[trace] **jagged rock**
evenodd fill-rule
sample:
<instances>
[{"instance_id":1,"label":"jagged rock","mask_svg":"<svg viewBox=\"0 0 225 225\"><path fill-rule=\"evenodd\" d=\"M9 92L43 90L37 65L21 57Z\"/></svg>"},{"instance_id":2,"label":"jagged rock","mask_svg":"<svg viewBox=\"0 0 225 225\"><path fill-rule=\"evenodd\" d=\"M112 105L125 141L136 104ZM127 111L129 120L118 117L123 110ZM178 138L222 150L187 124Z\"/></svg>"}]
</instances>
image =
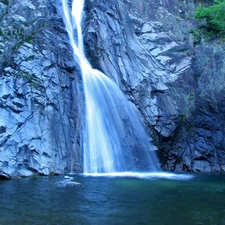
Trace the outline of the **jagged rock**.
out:
<instances>
[{"instance_id":1,"label":"jagged rock","mask_svg":"<svg viewBox=\"0 0 225 225\"><path fill-rule=\"evenodd\" d=\"M45 0L38 0L34 2L28 1L13 1L9 0L7 6L1 3L1 12L0 21L1 31L0 39L1 43L0 66L0 115L0 171L4 176L15 177L25 177L40 174L44 175L57 174L72 170L81 171L81 163L76 141L76 130L78 105L77 102L77 86L79 83L79 73L75 69L75 64L61 16L57 12L56 7L51 1Z\"/></svg>"},{"instance_id":2,"label":"jagged rock","mask_svg":"<svg viewBox=\"0 0 225 225\"><path fill-rule=\"evenodd\" d=\"M197 28L193 14L200 1L180 1L172 0L152 1L124 0L120 1L110 0L106 2L102 0L91 1L87 0L85 31L85 44L88 56L93 65L115 81L129 98L137 107L149 133L152 137L162 163L162 168L167 170L186 171L224 171L225 147L223 136L225 135L223 118L225 106L224 95L225 86L224 81L224 41L217 39L208 41L202 36L197 41L190 31ZM210 5L213 1L205 1L204 4Z\"/></svg>"},{"instance_id":3,"label":"jagged rock","mask_svg":"<svg viewBox=\"0 0 225 225\"><path fill-rule=\"evenodd\" d=\"M196 29L196 22L193 18L193 12L200 1L196 0L187 1L167 0L156 1L140 0L86 0L84 27L84 38L87 55L94 67L99 69L116 82L136 108L143 123L157 150L163 169L181 171L225 171L225 123L224 119L225 107L225 92L224 73L225 65L224 42L218 38L207 40L203 35L197 38L190 33L190 29ZM79 67L74 60L62 19L60 14L59 1L43 0L32 1L28 0L18 1L9 0L0 2L0 178L6 178L30 176L40 174L47 175L82 170L82 159L79 147L79 117L83 115L79 108L83 98ZM210 0L203 4L212 4Z\"/></svg>"}]
</instances>

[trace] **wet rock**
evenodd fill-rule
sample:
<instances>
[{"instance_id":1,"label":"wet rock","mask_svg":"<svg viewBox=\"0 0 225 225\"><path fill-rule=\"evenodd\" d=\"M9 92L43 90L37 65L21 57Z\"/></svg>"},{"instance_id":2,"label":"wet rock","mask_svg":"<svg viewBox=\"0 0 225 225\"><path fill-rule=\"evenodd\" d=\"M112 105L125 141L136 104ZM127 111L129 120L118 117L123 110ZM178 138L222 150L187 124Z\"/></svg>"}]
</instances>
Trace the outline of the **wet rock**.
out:
<instances>
[{"instance_id":1,"label":"wet rock","mask_svg":"<svg viewBox=\"0 0 225 225\"><path fill-rule=\"evenodd\" d=\"M12 178L10 177L9 174L2 172L0 172L0 180L8 180Z\"/></svg>"},{"instance_id":2,"label":"wet rock","mask_svg":"<svg viewBox=\"0 0 225 225\"><path fill-rule=\"evenodd\" d=\"M70 187L77 186L81 185L81 183L74 181L74 178L69 176L64 176L64 179L60 181L55 184L56 186L61 188Z\"/></svg>"}]
</instances>

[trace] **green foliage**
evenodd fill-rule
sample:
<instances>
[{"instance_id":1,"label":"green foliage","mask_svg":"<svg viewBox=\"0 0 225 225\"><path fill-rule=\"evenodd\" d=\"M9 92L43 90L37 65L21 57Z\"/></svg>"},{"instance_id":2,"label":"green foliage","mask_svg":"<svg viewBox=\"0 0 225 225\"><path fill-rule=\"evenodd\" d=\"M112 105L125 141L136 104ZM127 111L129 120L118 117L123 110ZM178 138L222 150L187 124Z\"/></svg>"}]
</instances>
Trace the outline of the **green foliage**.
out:
<instances>
[{"instance_id":1,"label":"green foliage","mask_svg":"<svg viewBox=\"0 0 225 225\"><path fill-rule=\"evenodd\" d=\"M207 8L208 7L198 7L194 15L196 19L203 23L202 24L203 26L205 22L205 24L204 28L206 28L208 32L212 32L215 34L220 34L224 36L225 34L225 0L215 0L213 5Z\"/></svg>"},{"instance_id":2,"label":"green foliage","mask_svg":"<svg viewBox=\"0 0 225 225\"><path fill-rule=\"evenodd\" d=\"M224 2L224 0L214 0L214 4L218 4L219 3Z\"/></svg>"},{"instance_id":3,"label":"green foliage","mask_svg":"<svg viewBox=\"0 0 225 225\"><path fill-rule=\"evenodd\" d=\"M21 78L25 80L29 83L31 87L36 88L38 88L40 85L39 81L36 80L38 79L35 79L34 75L23 71L21 70L19 71L18 71L16 75Z\"/></svg>"},{"instance_id":4,"label":"green foliage","mask_svg":"<svg viewBox=\"0 0 225 225\"><path fill-rule=\"evenodd\" d=\"M6 5L8 5L8 0L1 0L0 2Z\"/></svg>"},{"instance_id":5,"label":"green foliage","mask_svg":"<svg viewBox=\"0 0 225 225\"><path fill-rule=\"evenodd\" d=\"M194 39L194 43L195 45L200 43L201 39L201 34L199 30L195 29L191 29L190 28L189 33L193 35Z\"/></svg>"}]
</instances>

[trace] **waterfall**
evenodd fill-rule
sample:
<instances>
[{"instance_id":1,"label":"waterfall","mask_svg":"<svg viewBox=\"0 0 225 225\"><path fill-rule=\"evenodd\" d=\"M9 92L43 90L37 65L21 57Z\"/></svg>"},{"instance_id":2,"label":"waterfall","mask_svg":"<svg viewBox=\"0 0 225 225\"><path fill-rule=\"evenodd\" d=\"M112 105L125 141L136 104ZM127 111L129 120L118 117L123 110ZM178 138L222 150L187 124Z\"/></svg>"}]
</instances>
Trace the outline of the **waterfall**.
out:
<instances>
[{"instance_id":1,"label":"waterfall","mask_svg":"<svg viewBox=\"0 0 225 225\"><path fill-rule=\"evenodd\" d=\"M77 58L81 69L85 101L84 112L82 112L82 128L81 146L83 153L83 173L106 173L132 171L132 172L143 171L154 171L159 170L157 158L153 150L154 148L144 130L135 112L134 107L126 98L122 91L118 88L116 84L105 75L99 71L92 68L85 56L83 46L83 41L81 25L83 12L84 0L73 0L70 8L67 0L62 0L63 11L64 15L64 21L69 37L71 45L73 49L75 60Z\"/></svg>"}]
</instances>

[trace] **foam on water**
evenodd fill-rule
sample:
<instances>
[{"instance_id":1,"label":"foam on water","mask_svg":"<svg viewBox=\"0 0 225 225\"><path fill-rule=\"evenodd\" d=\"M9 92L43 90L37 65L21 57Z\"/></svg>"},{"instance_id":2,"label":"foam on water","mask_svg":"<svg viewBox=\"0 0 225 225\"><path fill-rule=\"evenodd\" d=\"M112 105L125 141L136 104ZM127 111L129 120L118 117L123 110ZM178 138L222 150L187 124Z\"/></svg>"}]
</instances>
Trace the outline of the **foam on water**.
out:
<instances>
[{"instance_id":1,"label":"foam on water","mask_svg":"<svg viewBox=\"0 0 225 225\"><path fill-rule=\"evenodd\" d=\"M184 180L191 179L195 178L193 174L178 174L166 172L148 172L144 173L134 172L114 172L112 173L85 173L82 175L89 177L87 176L94 177L130 177L144 179L160 178L171 179Z\"/></svg>"}]
</instances>

